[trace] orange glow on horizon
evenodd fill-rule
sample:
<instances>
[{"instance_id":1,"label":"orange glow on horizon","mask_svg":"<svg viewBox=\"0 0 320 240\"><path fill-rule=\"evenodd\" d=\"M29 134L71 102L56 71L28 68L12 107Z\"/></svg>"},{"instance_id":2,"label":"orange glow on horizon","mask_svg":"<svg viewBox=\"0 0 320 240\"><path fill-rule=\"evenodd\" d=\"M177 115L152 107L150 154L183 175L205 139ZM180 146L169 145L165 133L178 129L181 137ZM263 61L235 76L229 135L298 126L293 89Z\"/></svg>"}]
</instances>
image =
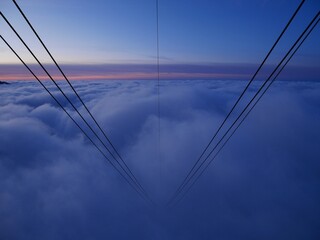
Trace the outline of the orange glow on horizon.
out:
<instances>
[{"instance_id":1,"label":"orange glow on horizon","mask_svg":"<svg viewBox=\"0 0 320 240\"><path fill-rule=\"evenodd\" d=\"M121 73L107 74L85 75L75 75L77 74L67 76L69 80L153 80L157 79L157 73L149 73L138 72L134 73ZM160 79L168 80L195 79L241 79L246 78L249 76L246 74L218 73L175 73L162 72L160 75ZM36 80L33 76L29 74L7 74L3 75L0 75L0 80L3 81L32 80ZM44 75L38 75L39 80L50 80L48 76ZM60 75L53 75L53 80L64 80L64 78Z\"/></svg>"}]
</instances>

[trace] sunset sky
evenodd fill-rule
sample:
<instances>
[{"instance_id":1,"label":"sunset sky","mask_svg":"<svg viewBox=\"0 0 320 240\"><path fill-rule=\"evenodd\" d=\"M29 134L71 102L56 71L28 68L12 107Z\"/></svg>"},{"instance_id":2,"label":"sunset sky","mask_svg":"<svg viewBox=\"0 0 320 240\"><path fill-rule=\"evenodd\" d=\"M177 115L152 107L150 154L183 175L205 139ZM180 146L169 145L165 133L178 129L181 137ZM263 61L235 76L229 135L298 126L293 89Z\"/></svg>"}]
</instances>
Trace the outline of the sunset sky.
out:
<instances>
[{"instance_id":1,"label":"sunset sky","mask_svg":"<svg viewBox=\"0 0 320 240\"><path fill-rule=\"evenodd\" d=\"M266 54L296 8L300 1L255 1L251 0L215 1L204 0L198 1L180 1L160 0L159 5L159 31L161 75L164 79L247 79ZM31 1L17 1L60 65L65 64L64 69L71 79L155 79L156 47L156 14L155 1L144 0L80 1L76 0L64 1L46 1L35 0ZM320 75L316 69L320 62L320 29L315 29L311 36L294 58L290 65L300 69L300 75L306 74L313 79ZM275 64L293 42L316 13L320 3L316 0L311 0L306 2L267 64ZM42 62L51 64L50 60L37 40L12 2L8 0L1 0L1 10L30 46ZM4 44L0 41L0 76L1 80L31 79L30 75L22 68L19 61ZM1 33L28 63L36 63L3 20L0 19ZM81 68L81 76L74 70ZM115 69L109 64L116 65L116 71L109 71ZM192 73L188 68L191 64ZM40 76L45 74L39 72Z\"/></svg>"}]
</instances>

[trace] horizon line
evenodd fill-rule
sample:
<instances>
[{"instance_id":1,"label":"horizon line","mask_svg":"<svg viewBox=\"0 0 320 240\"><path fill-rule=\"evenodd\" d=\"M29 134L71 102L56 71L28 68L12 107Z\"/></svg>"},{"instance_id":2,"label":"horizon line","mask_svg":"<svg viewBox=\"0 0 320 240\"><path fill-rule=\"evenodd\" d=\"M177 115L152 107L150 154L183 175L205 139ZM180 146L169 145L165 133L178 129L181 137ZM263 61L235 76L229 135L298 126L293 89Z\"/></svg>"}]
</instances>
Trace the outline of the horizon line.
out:
<instances>
[{"instance_id":1,"label":"horizon line","mask_svg":"<svg viewBox=\"0 0 320 240\"><path fill-rule=\"evenodd\" d=\"M160 78L164 80L194 80L198 79L209 80L245 80L250 78L256 68L257 64L250 63L250 64L243 63L231 64L218 63L216 64L167 64L160 65ZM155 80L157 77L157 64L100 64L96 65L86 64L61 64L69 80ZM286 68L281 75L281 79L288 80L320 80L320 69L317 67L296 65L292 64ZM4 81L27 80L35 79L22 64L0 64L0 80ZM64 79L53 64L44 64L49 72L55 80L62 80ZM49 79L37 64L32 63L28 64L41 80ZM259 78L263 78L268 75L273 67L273 63L264 67L261 72Z\"/></svg>"}]
</instances>

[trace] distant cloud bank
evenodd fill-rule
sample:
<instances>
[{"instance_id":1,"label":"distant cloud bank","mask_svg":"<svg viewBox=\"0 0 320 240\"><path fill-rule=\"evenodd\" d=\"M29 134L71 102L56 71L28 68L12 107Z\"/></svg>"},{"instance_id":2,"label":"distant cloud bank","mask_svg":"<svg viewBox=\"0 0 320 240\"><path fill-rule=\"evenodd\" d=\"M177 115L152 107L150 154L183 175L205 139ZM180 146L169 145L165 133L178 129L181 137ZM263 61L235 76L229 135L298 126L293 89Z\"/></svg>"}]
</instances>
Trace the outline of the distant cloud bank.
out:
<instances>
[{"instance_id":1,"label":"distant cloud bank","mask_svg":"<svg viewBox=\"0 0 320 240\"><path fill-rule=\"evenodd\" d=\"M255 64L165 64L160 66L160 78L167 80L247 80L251 78L258 66ZM88 64L78 65L70 65L62 65L62 68L65 72L70 80L152 80L157 78L157 69L156 65L148 64L110 64L92 65ZM320 81L320 69L316 67L300 66L292 66L288 65L279 78L281 80L304 81ZM0 67L0 80L6 81L15 80L33 80L33 77L23 65L2 65ZM50 73L57 81L63 78L53 65L47 65ZM30 65L37 74L40 79L48 79L44 72L37 65ZM266 66L261 72L258 78L265 79L267 75L271 73L273 66Z\"/></svg>"}]
</instances>

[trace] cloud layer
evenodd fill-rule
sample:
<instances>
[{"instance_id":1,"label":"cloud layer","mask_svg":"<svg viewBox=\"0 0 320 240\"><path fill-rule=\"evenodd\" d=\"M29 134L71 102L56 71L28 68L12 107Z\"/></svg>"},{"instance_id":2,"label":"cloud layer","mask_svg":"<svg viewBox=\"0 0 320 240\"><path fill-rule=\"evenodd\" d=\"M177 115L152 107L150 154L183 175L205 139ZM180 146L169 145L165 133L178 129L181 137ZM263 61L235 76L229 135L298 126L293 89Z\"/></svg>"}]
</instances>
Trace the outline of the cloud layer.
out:
<instances>
[{"instance_id":1,"label":"cloud layer","mask_svg":"<svg viewBox=\"0 0 320 240\"><path fill-rule=\"evenodd\" d=\"M118 175L37 83L24 81L0 86L0 239L304 239L317 239L320 235L320 190L320 150L318 146L320 139L320 84L307 82L280 82L275 84L242 126L216 160L180 205L170 211L160 206L167 201L192 165L234 102L245 83L241 81L162 81L160 98L161 108L161 153L159 159L157 145L158 125L156 83L151 81L75 81L76 88L114 143L137 177L160 207L152 209L146 206L137 195ZM66 85L61 83L70 97L71 92ZM65 107L70 108L64 100Z\"/></svg>"}]
</instances>

